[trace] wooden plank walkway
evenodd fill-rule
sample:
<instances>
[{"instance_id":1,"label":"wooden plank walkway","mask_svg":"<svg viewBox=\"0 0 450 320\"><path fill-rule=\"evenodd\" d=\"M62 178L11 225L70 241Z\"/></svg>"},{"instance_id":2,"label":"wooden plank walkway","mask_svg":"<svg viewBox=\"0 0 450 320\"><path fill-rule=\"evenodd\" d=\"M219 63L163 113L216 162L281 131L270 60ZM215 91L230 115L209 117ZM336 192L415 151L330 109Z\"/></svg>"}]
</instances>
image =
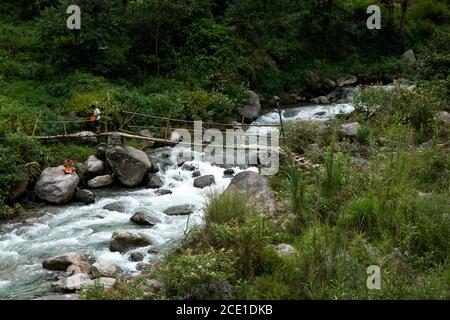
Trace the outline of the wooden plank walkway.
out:
<instances>
[{"instance_id":1,"label":"wooden plank walkway","mask_svg":"<svg viewBox=\"0 0 450 320\"><path fill-rule=\"evenodd\" d=\"M150 141L164 144L173 145L198 146L216 148L226 148L254 150L262 150L279 151L279 147L247 145L247 144L237 146L236 144L229 146L202 142L202 143L194 142L192 143L180 141L181 142L175 142L170 139L171 133L177 129L170 126L171 122L174 123L194 124L196 122L189 120L177 119L155 116L136 112L122 111L121 113L129 117L123 121L119 131L104 132L89 136L83 136L79 133L67 133L66 124L73 123L88 123L84 120L75 120L71 121L65 120L60 116L61 121L55 121L49 122L41 121L38 117L31 138L41 140L65 140L88 139L92 137L110 136L117 135L127 139ZM164 138L142 136L123 129L132 118L137 117L149 118L166 122L164 126L136 126L130 125L130 128L139 129L160 129L164 131ZM39 123L48 124L46 123L59 124L63 124L64 134L40 136L35 134L37 128ZM280 125L259 125L231 123L202 122L202 124L208 126L213 125L237 129L239 127L243 129L245 128L280 127ZM244 134L240 135L244 137L258 136L254 134ZM181 128L195 133L200 130Z\"/></svg>"}]
</instances>

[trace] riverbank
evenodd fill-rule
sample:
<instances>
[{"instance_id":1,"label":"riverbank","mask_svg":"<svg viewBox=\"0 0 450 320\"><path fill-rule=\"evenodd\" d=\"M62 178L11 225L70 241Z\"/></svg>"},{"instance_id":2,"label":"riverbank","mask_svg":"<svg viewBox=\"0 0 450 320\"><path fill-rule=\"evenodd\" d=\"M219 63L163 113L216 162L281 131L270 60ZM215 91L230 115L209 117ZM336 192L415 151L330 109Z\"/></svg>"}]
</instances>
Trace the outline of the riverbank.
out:
<instances>
[{"instance_id":1,"label":"riverbank","mask_svg":"<svg viewBox=\"0 0 450 320\"><path fill-rule=\"evenodd\" d=\"M280 173L270 179L269 185L276 193L277 204L275 213L262 212L244 196L227 195L210 198L205 208L205 225L198 228L157 266L128 281L120 281L113 289L89 288L80 294L83 299L356 299L448 299L449 255L450 250L447 236L450 229L449 211L449 123L443 112L435 113L442 101L432 99L433 94L397 87L387 92L374 88L357 97L354 113L342 116L328 123L300 122L290 124L288 146L290 151L282 156ZM431 108L430 121L435 124L424 131L425 127L403 124L396 116L395 108L410 107L410 120L427 115L420 111L424 99L428 99L427 108ZM372 265L381 269L381 289L372 289L367 286L367 268ZM314 165L306 168L297 161L300 155Z\"/></svg>"}]
</instances>

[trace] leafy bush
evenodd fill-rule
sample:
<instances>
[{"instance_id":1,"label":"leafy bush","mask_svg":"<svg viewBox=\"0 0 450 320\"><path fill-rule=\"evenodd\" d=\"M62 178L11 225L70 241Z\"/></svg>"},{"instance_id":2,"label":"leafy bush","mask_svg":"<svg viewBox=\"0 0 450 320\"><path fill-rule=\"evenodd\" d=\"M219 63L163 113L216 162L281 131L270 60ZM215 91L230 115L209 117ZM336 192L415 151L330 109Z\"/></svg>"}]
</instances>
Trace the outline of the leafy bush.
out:
<instances>
[{"instance_id":1,"label":"leafy bush","mask_svg":"<svg viewBox=\"0 0 450 320\"><path fill-rule=\"evenodd\" d=\"M370 117L377 113L376 117L381 118L391 124L401 124L410 125L419 133L426 137L431 135L433 131L434 121L434 112L443 108L443 103L435 96L431 92L427 92L421 88L416 89L412 89L397 84L394 88L388 89L380 87L368 88L357 93L354 98L355 107L357 111ZM424 136L418 136L419 139L424 139Z\"/></svg>"},{"instance_id":2,"label":"leafy bush","mask_svg":"<svg viewBox=\"0 0 450 320\"><path fill-rule=\"evenodd\" d=\"M235 262L232 255L223 250L213 250L202 253L196 253L190 250L185 250L181 254L170 256L167 258L157 271L158 278L162 281L165 292L176 299L223 299L228 297L220 290L211 292L211 286L220 285L228 282L233 274L234 266Z\"/></svg>"}]
</instances>

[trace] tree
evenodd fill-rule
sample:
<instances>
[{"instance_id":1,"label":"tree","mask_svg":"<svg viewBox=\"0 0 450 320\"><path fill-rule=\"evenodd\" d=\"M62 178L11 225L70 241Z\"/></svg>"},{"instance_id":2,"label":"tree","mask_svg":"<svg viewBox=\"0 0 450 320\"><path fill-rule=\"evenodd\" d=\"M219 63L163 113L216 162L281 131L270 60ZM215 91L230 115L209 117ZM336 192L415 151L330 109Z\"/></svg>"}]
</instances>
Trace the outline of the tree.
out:
<instances>
[{"instance_id":1,"label":"tree","mask_svg":"<svg viewBox=\"0 0 450 320\"><path fill-rule=\"evenodd\" d=\"M126 51L128 47L123 39L125 20L125 8L121 0L78 0L77 4L81 9L81 30L69 30L66 25L66 21L69 16L65 11L74 2L70 0L63 0L55 7L51 7L44 10L38 22L40 35L45 49L49 52L51 61L63 68L89 68L102 74L116 71L119 65L124 62Z\"/></svg>"},{"instance_id":2,"label":"tree","mask_svg":"<svg viewBox=\"0 0 450 320\"><path fill-rule=\"evenodd\" d=\"M400 32L402 36L403 42L405 38L405 24L407 15L408 7L409 9L410 0L402 0L401 2L401 6L400 25Z\"/></svg>"}]
</instances>

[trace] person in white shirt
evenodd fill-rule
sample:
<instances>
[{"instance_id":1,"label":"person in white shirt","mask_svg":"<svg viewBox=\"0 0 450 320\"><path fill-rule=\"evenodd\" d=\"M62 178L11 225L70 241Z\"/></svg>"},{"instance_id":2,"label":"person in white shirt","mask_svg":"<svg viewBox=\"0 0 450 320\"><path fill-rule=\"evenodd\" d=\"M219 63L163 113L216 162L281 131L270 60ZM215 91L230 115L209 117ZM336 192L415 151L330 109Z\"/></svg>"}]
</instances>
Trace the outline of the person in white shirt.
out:
<instances>
[{"instance_id":1,"label":"person in white shirt","mask_svg":"<svg viewBox=\"0 0 450 320\"><path fill-rule=\"evenodd\" d=\"M101 117L101 113L98 107L94 104L90 107L92 107L92 111L91 122L93 129L97 132L95 133L99 133L100 130L99 127Z\"/></svg>"}]
</instances>

